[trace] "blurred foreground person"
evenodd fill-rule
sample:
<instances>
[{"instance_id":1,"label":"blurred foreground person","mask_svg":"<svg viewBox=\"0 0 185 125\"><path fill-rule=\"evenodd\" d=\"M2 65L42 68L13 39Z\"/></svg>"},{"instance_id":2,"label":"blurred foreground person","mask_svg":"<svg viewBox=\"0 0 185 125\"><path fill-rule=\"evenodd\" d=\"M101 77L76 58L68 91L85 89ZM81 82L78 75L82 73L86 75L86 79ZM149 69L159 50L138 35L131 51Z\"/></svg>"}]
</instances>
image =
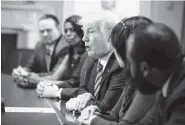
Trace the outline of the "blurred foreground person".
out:
<instances>
[{"instance_id":1,"label":"blurred foreground person","mask_svg":"<svg viewBox=\"0 0 185 125\"><path fill-rule=\"evenodd\" d=\"M134 34L130 36L127 45L127 57L129 61L131 72L133 82L140 92L146 95L154 93L160 89L160 93L156 103L153 109L149 111L147 115L140 121L139 125L185 125L185 64L183 60L182 52L180 44L176 35L170 28L163 24L152 24L146 27L142 27L138 28Z\"/></svg>"}]
</instances>

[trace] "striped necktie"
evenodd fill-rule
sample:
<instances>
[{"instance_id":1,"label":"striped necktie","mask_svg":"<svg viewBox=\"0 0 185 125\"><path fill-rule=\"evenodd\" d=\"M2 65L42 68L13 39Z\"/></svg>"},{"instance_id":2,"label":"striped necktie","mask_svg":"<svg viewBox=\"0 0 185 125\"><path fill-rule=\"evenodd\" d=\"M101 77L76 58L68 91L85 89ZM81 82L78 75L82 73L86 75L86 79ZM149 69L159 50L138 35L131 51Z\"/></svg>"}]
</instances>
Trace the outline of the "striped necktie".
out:
<instances>
[{"instance_id":1,"label":"striped necktie","mask_svg":"<svg viewBox=\"0 0 185 125\"><path fill-rule=\"evenodd\" d=\"M45 56L47 68L48 73L50 71L51 57L51 53L49 47L46 47L46 54Z\"/></svg>"},{"instance_id":2,"label":"striped necktie","mask_svg":"<svg viewBox=\"0 0 185 125\"><path fill-rule=\"evenodd\" d=\"M94 93L94 97L96 97L100 89L100 83L102 78L103 70L103 66L100 62L99 60L97 67L97 75L95 80Z\"/></svg>"}]
</instances>

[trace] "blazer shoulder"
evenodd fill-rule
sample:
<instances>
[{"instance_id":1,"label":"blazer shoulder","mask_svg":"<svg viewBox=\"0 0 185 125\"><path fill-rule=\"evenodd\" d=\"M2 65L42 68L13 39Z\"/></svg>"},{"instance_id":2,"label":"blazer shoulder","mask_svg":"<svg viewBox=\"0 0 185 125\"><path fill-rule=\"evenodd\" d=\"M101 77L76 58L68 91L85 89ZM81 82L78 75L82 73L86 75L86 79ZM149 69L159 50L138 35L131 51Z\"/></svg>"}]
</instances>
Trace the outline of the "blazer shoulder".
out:
<instances>
[{"instance_id":1,"label":"blazer shoulder","mask_svg":"<svg viewBox=\"0 0 185 125\"><path fill-rule=\"evenodd\" d=\"M111 68L111 72L123 71L122 70L124 69L122 68L121 68L116 59L115 59L113 63Z\"/></svg>"},{"instance_id":2,"label":"blazer shoulder","mask_svg":"<svg viewBox=\"0 0 185 125\"><path fill-rule=\"evenodd\" d=\"M69 49L70 46L64 38L62 35L61 37L57 44L56 48L55 52L56 50L56 53L60 53L62 51L70 50Z\"/></svg>"},{"instance_id":3,"label":"blazer shoulder","mask_svg":"<svg viewBox=\"0 0 185 125\"><path fill-rule=\"evenodd\" d=\"M172 95L176 95L174 96L177 97L175 96L180 97L178 96L182 97L183 96L185 100L185 78L183 78L178 85L173 91ZM184 94L183 95L183 93L184 93Z\"/></svg>"},{"instance_id":4,"label":"blazer shoulder","mask_svg":"<svg viewBox=\"0 0 185 125\"><path fill-rule=\"evenodd\" d=\"M42 41L38 41L36 45L35 44L35 49L40 49L43 45L44 47L44 42Z\"/></svg>"}]
</instances>

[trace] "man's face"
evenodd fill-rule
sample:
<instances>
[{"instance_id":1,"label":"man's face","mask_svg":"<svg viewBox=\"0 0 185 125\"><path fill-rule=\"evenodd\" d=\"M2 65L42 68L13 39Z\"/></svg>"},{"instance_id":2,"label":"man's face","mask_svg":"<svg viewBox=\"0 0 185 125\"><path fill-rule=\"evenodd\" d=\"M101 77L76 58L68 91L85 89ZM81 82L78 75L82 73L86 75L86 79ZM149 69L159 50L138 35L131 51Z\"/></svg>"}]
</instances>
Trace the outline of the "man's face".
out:
<instances>
[{"instance_id":1,"label":"man's face","mask_svg":"<svg viewBox=\"0 0 185 125\"><path fill-rule=\"evenodd\" d=\"M127 60L129 64L130 70L131 79L131 83L134 84L135 87L143 94L152 94L156 92L159 88L154 84L152 84L159 81L155 79L156 78L151 75L149 78L149 75L147 75L145 77L144 73L146 72L145 70L141 68L141 62L135 61L135 59L131 56L131 52L133 48L133 45L135 41L134 42L134 37L135 36L131 35L128 40L127 43ZM148 74L150 74L150 71L148 71L147 70ZM139 42L138 40L137 42Z\"/></svg>"},{"instance_id":2,"label":"man's face","mask_svg":"<svg viewBox=\"0 0 185 125\"><path fill-rule=\"evenodd\" d=\"M69 22L66 22L64 25L64 36L66 40L70 45L74 45L80 42L81 40L81 39L74 30L74 29L73 25Z\"/></svg>"},{"instance_id":3,"label":"man's face","mask_svg":"<svg viewBox=\"0 0 185 125\"><path fill-rule=\"evenodd\" d=\"M56 24L54 20L50 19L42 19L41 21L40 19L38 26L40 34L41 37L43 41L47 44L52 44L59 36L59 31L57 27L56 28Z\"/></svg>"},{"instance_id":4,"label":"man's face","mask_svg":"<svg viewBox=\"0 0 185 125\"><path fill-rule=\"evenodd\" d=\"M83 25L83 29L84 33L83 41L85 41L85 43L86 51L88 52L88 56L94 57L95 58L99 58L97 59L104 57L112 48L112 46L110 42L108 42L108 36L103 35L103 34L99 27L96 23L90 23Z\"/></svg>"}]
</instances>

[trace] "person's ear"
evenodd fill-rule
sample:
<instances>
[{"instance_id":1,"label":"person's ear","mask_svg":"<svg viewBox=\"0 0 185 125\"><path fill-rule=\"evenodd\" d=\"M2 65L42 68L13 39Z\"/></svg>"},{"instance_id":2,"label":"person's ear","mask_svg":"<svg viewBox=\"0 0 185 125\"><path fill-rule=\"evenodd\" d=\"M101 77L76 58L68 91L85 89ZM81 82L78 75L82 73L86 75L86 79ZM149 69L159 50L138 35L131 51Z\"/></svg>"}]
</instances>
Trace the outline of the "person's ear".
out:
<instances>
[{"instance_id":1,"label":"person's ear","mask_svg":"<svg viewBox=\"0 0 185 125\"><path fill-rule=\"evenodd\" d=\"M142 63L141 61L140 68L141 71L143 76L146 77L148 76L150 72L150 68L148 64L148 62L147 64L144 60Z\"/></svg>"}]
</instances>

